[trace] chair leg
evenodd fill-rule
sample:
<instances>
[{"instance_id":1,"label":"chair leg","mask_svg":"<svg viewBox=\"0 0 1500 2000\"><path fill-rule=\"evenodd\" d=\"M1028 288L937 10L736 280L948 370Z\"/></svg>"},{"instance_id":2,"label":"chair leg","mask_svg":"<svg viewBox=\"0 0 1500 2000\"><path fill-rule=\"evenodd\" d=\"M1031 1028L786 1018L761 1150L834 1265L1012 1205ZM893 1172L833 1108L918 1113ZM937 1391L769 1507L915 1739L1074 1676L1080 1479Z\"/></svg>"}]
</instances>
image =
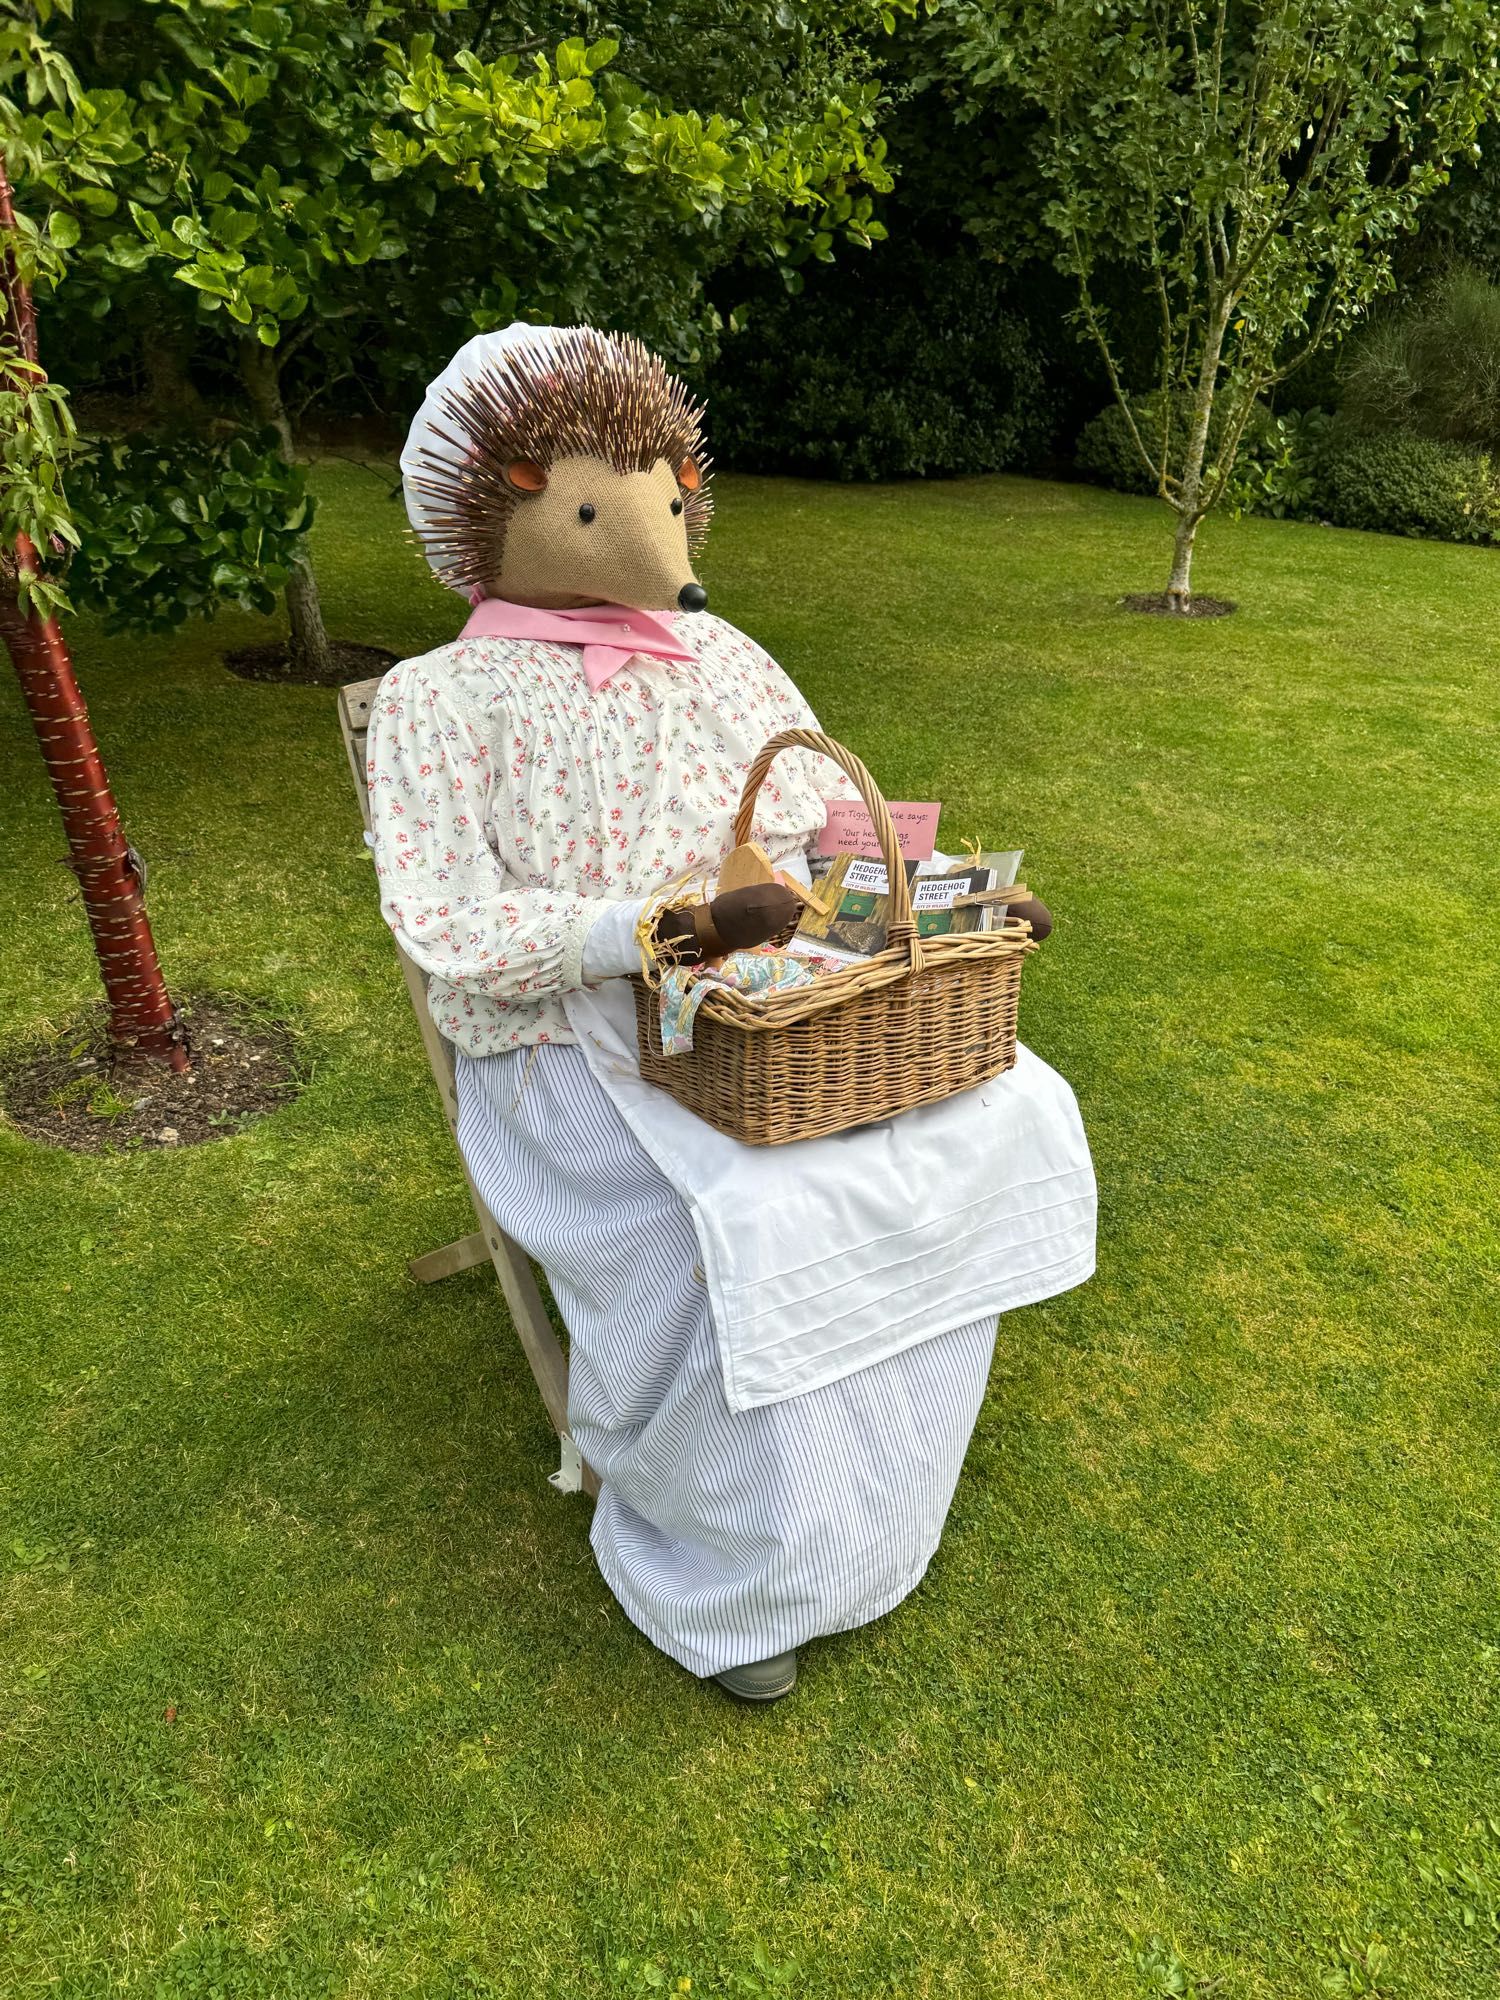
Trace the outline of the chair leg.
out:
<instances>
[{"instance_id":1,"label":"chair leg","mask_svg":"<svg viewBox=\"0 0 1500 2000\"><path fill-rule=\"evenodd\" d=\"M408 1268L413 1279L420 1283L432 1283L489 1261L489 1247L483 1234L476 1231L447 1245L409 1261Z\"/></svg>"},{"instance_id":2,"label":"chair leg","mask_svg":"<svg viewBox=\"0 0 1500 2000\"><path fill-rule=\"evenodd\" d=\"M519 1339L562 1450L558 1472L548 1479L562 1493L582 1492L596 1499L600 1483L595 1470L584 1461L567 1429L567 1359L551 1323L527 1255L498 1225L469 1177L476 1217L484 1226L481 1240L485 1243Z\"/></svg>"},{"instance_id":3,"label":"chair leg","mask_svg":"<svg viewBox=\"0 0 1500 2000\"><path fill-rule=\"evenodd\" d=\"M549 1483L558 1491L565 1494L580 1492L583 1487L584 1462L576 1444L569 1433L564 1432L559 1436L560 1456L560 1468L549 1476Z\"/></svg>"},{"instance_id":4,"label":"chair leg","mask_svg":"<svg viewBox=\"0 0 1500 2000\"><path fill-rule=\"evenodd\" d=\"M592 1498L598 1498L600 1481L593 1468L584 1460L576 1443L568 1432L559 1434L560 1458L559 1469L548 1476L548 1482L555 1490L565 1494L582 1492Z\"/></svg>"}]
</instances>

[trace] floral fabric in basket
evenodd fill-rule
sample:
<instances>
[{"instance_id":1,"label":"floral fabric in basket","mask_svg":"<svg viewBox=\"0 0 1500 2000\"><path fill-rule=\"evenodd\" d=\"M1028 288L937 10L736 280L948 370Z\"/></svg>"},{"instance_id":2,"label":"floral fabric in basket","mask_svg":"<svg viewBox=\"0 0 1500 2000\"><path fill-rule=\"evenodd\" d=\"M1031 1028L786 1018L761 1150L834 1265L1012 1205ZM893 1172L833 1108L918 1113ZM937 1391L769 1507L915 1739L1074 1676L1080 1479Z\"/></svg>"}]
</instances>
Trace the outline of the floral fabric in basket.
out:
<instances>
[{"instance_id":1,"label":"floral fabric in basket","mask_svg":"<svg viewBox=\"0 0 1500 2000\"><path fill-rule=\"evenodd\" d=\"M747 950L731 953L713 966L675 967L665 972L660 982L659 999L663 1053L672 1055L690 1052L693 1046L693 1028L696 1012L714 984L755 996L810 984L815 975L803 961L789 954Z\"/></svg>"}]
</instances>

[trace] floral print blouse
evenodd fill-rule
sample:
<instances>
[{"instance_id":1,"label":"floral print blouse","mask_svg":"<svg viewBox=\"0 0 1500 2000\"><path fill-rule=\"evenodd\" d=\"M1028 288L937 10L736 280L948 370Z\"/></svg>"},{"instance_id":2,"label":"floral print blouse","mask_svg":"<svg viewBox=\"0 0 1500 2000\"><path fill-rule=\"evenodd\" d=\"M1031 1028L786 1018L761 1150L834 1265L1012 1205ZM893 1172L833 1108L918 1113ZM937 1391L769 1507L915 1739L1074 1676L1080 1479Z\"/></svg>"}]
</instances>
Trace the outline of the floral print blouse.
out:
<instances>
[{"instance_id":1,"label":"floral print blouse","mask_svg":"<svg viewBox=\"0 0 1500 2000\"><path fill-rule=\"evenodd\" d=\"M367 751L373 846L385 917L406 953L428 974L428 1002L441 1033L473 1056L523 1045L574 1041L559 996L584 984L583 953L589 930L608 906L655 893L684 875L713 872L732 845L732 823L749 765L768 738L787 727L819 727L793 682L758 645L723 620L698 612L677 618L677 635L696 657L690 662L636 657L595 692L588 687L578 646L503 638L461 639L390 669L372 705ZM827 798L853 795L847 779L825 758L795 749L779 755L760 791L753 834L777 863L806 848L825 823Z\"/></svg>"}]
</instances>

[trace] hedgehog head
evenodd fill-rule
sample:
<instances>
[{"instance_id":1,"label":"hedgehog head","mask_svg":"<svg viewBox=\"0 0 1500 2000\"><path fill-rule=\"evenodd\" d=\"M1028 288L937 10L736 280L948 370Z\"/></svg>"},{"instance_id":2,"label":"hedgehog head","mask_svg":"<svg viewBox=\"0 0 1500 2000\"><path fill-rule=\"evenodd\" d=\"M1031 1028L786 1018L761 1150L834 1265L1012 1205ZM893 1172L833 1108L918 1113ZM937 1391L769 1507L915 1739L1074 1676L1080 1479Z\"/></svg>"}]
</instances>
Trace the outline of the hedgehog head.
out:
<instances>
[{"instance_id":1,"label":"hedgehog head","mask_svg":"<svg viewBox=\"0 0 1500 2000\"><path fill-rule=\"evenodd\" d=\"M610 602L647 610L702 608L707 599L692 570L713 510L700 406L640 340L579 328L494 348L445 386L435 384L404 465L413 514L431 566L445 583L464 592L554 609Z\"/></svg>"}]
</instances>

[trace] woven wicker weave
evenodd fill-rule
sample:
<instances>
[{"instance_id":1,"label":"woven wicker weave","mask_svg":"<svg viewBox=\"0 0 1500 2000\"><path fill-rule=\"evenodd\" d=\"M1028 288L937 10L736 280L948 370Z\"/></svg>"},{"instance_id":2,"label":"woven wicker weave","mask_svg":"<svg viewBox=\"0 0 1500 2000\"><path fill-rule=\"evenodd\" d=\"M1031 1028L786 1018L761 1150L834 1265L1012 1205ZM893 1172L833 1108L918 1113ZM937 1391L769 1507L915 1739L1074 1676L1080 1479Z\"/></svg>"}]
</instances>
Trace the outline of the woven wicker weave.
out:
<instances>
[{"instance_id":1,"label":"woven wicker weave","mask_svg":"<svg viewBox=\"0 0 1500 2000\"><path fill-rule=\"evenodd\" d=\"M882 953L800 988L753 997L716 986L697 1009L692 1051L669 1057L662 1052L655 969L634 984L641 1074L722 1132L747 1144L770 1145L847 1130L973 1087L1013 1066L1023 958L1036 948L1023 921L998 930L918 939L897 836L884 799L863 764L836 741L818 732L797 729L780 733L764 746L748 774L734 827L736 845L749 840L756 798L776 754L797 747L827 755L851 777L872 816L891 884L889 945Z\"/></svg>"}]
</instances>

